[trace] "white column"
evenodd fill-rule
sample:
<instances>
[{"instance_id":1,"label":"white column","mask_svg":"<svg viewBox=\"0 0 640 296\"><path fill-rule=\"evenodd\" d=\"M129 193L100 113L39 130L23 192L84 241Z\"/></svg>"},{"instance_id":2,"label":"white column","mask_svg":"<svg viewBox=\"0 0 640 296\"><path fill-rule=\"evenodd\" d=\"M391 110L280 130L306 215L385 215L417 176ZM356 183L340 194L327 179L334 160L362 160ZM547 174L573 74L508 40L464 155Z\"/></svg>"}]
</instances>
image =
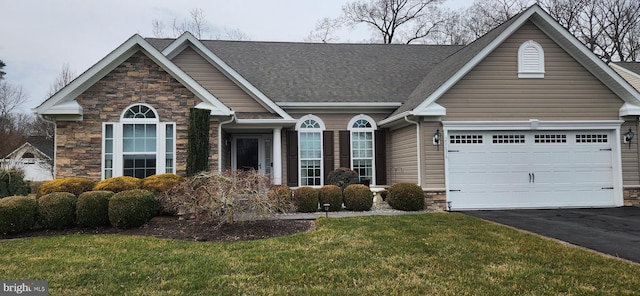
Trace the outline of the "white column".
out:
<instances>
[{"instance_id":1,"label":"white column","mask_svg":"<svg viewBox=\"0 0 640 296\"><path fill-rule=\"evenodd\" d=\"M282 185L282 159L281 128L274 128L273 131L273 142L272 140L273 146L272 152L273 154L272 159L273 163L272 174L273 185Z\"/></svg>"}]
</instances>

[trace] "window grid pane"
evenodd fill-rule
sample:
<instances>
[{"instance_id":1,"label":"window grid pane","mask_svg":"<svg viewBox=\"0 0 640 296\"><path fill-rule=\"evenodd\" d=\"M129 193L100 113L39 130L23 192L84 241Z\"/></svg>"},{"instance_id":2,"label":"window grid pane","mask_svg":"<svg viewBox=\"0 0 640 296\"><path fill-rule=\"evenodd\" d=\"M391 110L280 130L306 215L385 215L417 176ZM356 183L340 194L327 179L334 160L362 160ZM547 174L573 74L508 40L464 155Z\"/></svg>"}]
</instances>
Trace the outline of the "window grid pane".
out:
<instances>
[{"instance_id":1,"label":"window grid pane","mask_svg":"<svg viewBox=\"0 0 640 296\"><path fill-rule=\"evenodd\" d=\"M104 164L104 178L111 178L113 175L113 125L108 123L105 127L104 148L105 150L103 162Z\"/></svg>"},{"instance_id":2,"label":"window grid pane","mask_svg":"<svg viewBox=\"0 0 640 296\"><path fill-rule=\"evenodd\" d=\"M156 152L156 124L123 124L123 152Z\"/></svg>"},{"instance_id":3,"label":"window grid pane","mask_svg":"<svg viewBox=\"0 0 640 296\"><path fill-rule=\"evenodd\" d=\"M353 169L358 173L361 182L365 180L371 181L373 177L373 133L368 131L366 132L352 132L352 147Z\"/></svg>"},{"instance_id":4,"label":"window grid pane","mask_svg":"<svg viewBox=\"0 0 640 296\"><path fill-rule=\"evenodd\" d=\"M173 148L174 144L173 131L173 124L167 124L165 130L166 130L165 135L166 139L165 140L166 147L165 148L165 172L168 173L173 173L174 167L174 157Z\"/></svg>"},{"instance_id":5,"label":"window grid pane","mask_svg":"<svg viewBox=\"0 0 640 296\"><path fill-rule=\"evenodd\" d=\"M301 173L301 186L321 186L321 166L320 168L321 160L302 160L300 165Z\"/></svg>"},{"instance_id":6,"label":"window grid pane","mask_svg":"<svg viewBox=\"0 0 640 296\"><path fill-rule=\"evenodd\" d=\"M363 182L365 180L372 180L373 174L373 169L372 160L370 159L354 159L353 162L353 170L357 172L360 178L360 182Z\"/></svg>"},{"instance_id":7,"label":"window grid pane","mask_svg":"<svg viewBox=\"0 0 640 296\"><path fill-rule=\"evenodd\" d=\"M123 155L123 176L129 176L139 178L141 179L156 174L156 156L153 154L140 154L136 155Z\"/></svg>"},{"instance_id":8,"label":"window grid pane","mask_svg":"<svg viewBox=\"0 0 640 296\"><path fill-rule=\"evenodd\" d=\"M318 186L322 185L322 178L321 165L322 159L321 132L299 132L300 166L301 186Z\"/></svg>"}]
</instances>

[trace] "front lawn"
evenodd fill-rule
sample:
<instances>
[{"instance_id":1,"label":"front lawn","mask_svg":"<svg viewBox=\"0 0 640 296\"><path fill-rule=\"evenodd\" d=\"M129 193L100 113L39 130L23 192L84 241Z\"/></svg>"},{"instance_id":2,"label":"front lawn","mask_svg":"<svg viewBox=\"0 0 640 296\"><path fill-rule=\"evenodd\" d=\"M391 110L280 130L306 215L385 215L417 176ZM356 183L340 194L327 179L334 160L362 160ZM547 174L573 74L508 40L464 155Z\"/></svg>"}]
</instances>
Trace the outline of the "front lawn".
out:
<instances>
[{"instance_id":1,"label":"front lawn","mask_svg":"<svg viewBox=\"0 0 640 296\"><path fill-rule=\"evenodd\" d=\"M257 241L226 243L187 242L144 237L116 235L76 235L22 239L0 242L0 280L49 280L50 295L208 295L216 294L330 295L459 295L463 294L502 295L612 294L621 295L637 294L640 286L640 265L618 260L456 213L440 213L389 217L378 216L335 219L320 219L316 230L291 236Z\"/></svg>"}]
</instances>

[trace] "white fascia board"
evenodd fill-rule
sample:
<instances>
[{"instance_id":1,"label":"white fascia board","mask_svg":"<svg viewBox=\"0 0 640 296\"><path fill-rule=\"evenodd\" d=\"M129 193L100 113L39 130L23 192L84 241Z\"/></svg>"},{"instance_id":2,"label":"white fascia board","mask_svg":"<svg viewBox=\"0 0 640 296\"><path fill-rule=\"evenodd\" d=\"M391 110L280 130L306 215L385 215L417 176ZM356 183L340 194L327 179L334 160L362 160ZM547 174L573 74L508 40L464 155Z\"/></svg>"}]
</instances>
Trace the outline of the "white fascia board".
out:
<instances>
[{"instance_id":1,"label":"white fascia board","mask_svg":"<svg viewBox=\"0 0 640 296\"><path fill-rule=\"evenodd\" d=\"M607 86L611 87L606 79L609 78L616 84L611 90L627 103L640 104L640 92L636 89L627 81L623 78L605 62L599 58L574 36L552 18L549 14L538 8L541 12L536 14L538 18L531 19L540 29L551 37L560 46L564 49L575 59L592 73ZM571 44L571 46L578 50L583 57L576 56L571 51L563 47L562 42L554 39L558 35ZM601 71L605 73L606 77L600 76ZM547 27L551 27L552 31L548 31ZM584 57L587 59L585 62Z\"/></svg>"},{"instance_id":2,"label":"white fascia board","mask_svg":"<svg viewBox=\"0 0 640 296\"><path fill-rule=\"evenodd\" d=\"M278 106L292 109L321 108L382 108L380 109L397 108L403 104L400 102L275 102Z\"/></svg>"},{"instance_id":3,"label":"white fascia board","mask_svg":"<svg viewBox=\"0 0 640 296\"><path fill-rule=\"evenodd\" d=\"M213 65L217 68L252 96L258 100L260 104L286 119L292 119L292 117L282 109L263 93L254 86L241 75L205 46L201 41L196 38L189 32L186 32L177 39L161 52L163 55L169 57L174 57L187 47L190 43L195 49L198 52Z\"/></svg>"},{"instance_id":4,"label":"white fascia board","mask_svg":"<svg viewBox=\"0 0 640 296\"><path fill-rule=\"evenodd\" d=\"M60 104L74 99L110 72L135 53L141 50L150 58L203 101L208 102L225 113L230 114L231 110L225 106L221 102L178 67L174 64L146 41L139 34L134 35L121 45L53 96L39 106L32 110L38 114L60 114L65 108L65 104ZM55 113L50 113L51 108Z\"/></svg>"},{"instance_id":5,"label":"white fascia board","mask_svg":"<svg viewBox=\"0 0 640 296\"><path fill-rule=\"evenodd\" d=\"M488 130L610 130L619 128L624 121L620 120L605 120L583 121L542 121L535 119L531 119L527 121L444 121L442 122L444 130L473 130L477 131Z\"/></svg>"},{"instance_id":6,"label":"white fascia board","mask_svg":"<svg viewBox=\"0 0 640 296\"><path fill-rule=\"evenodd\" d=\"M424 100L423 102L414 109L416 113L420 113L432 103L436 101L447 91L452 87L487 56L492 52L527 21L533 13L539 13L540 8L536 6L533 6L516 20L490 43L475 56L467 62L464 66Z\"/></svg>"},{"instance_id":7,"label":"white fascia board","mask_svg":"<svg viewBox=\"0 0 640 296\"><path fill-rule=\"evenodd\" d=\"M632 104L626 103L619 109L619 116L636 116L640 115L640 106Z\"/></svg>"},{"instance_id":8,"label":"white fascia board","mask_svg":"<svg viewBox=\"0 0 640 296\"><path fill-rule=\"evenodd\" d=\"M445 116L446 114L446 108L434 102L423 108L418 112L419 111L415 111L414 110L413 115L420 116Z\"/></svg>"},{"instance_id":9,"label":"white fascia board","mask_svg":"<svg viewBox=\"0 0 640 296\"><path fill-rule=\"evenodd\" d=\"M83 109L81 105L74 99L69 101L59 103L42 112L43 113L35 112L42 115L76 115L83 116Z\"/></svg>"},{"instance_id":10,"label":"white fascia board","mask_svg":"<svg viewBox=\"0 0 640 296\"><path fill-rule=\"evenodd\" d=\"M392 123L398 120L405 120L403 119L407 116L411 116L414 114L413 113L409 111L406 111L390 117L389 117L378 122L378 126L384 126Z\"/></svg>"},{"instance_id":11,"label":"white fascia board","mask_svg":"<svg viewBox=\"0 0 640 296\"><path fill-rule=\"evenodd\" d=\"M298 120L294 119L235 119L238 124L287 124L296 124Z\"/></svg>"},{"instance_id":12,"label":"white fascia board","mask_svg":"<svg viewBox=\"0 0 640 296\"><path fill-rule=\"evenodd\" d=\"M199 109L210 110L210 115L217 116L226 116L233 115L235 112L231 110L229 113L227 110L221 110L212 104L211 104L207 102L202 102L193 107Z\"/></svg>"},{"instance_id":13,"label":"white fascia board","mask_svg":"<svg viewBox=\"0 0 640 296\"><path fill-rule=\"evenodd\" d=\"M125 60L131 56L137 50L136 46L143 38L136 34L130 38L117 48L110 53L55 94L38 106L32 109L33 112L39 114L47 114L48 110L57 105L66 101L75 99L79 95Z\"/></svg>"}]
</instances>

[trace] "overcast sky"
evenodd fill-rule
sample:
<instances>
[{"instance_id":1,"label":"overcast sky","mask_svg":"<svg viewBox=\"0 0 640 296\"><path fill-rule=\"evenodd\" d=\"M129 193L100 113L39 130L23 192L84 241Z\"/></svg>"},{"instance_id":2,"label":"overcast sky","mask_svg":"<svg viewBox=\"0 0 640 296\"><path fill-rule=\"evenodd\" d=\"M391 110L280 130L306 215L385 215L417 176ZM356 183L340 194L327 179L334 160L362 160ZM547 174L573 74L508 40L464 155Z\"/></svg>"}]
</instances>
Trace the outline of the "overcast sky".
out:
<instances>
[{"instance_id":1,"label":"overcast sky","mask_svg":"<svg viewBox=\"0 0 640 296\"><path fill-rule=\"evenodd\" d=\"M350 0L192 0L44 0L0 0L0 58L6 65L4 69L6 81L23 87L30 100L23 108L24 112L38 105L45 99L50 86L60 74L65 62L78 76L134 34L139 34L145 37L152 37L152 20L157 19L170 23L174 18L181 19L188 17L190 9L201 8L213 30L238 29L245 33L252 41L303 41L314 28L317 21L324 17L336 17L340 15L342 6ZM368 40L370 32L364 29L345 33L340 42ZM447 6L454 8L471 5L472 0L447 0Z\"/></svg>"}]
</instances>

